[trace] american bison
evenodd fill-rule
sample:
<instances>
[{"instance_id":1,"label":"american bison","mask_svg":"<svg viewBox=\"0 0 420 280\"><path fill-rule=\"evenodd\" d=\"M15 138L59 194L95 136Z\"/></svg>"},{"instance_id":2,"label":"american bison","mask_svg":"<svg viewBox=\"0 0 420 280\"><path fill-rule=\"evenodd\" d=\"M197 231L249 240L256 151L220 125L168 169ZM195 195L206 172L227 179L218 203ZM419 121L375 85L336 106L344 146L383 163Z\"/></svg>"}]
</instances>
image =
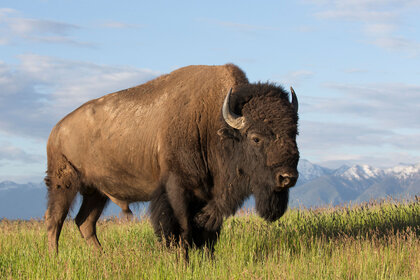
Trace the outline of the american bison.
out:
<instances>
[{"instance_id":1,"label":"american bison","mask_svg":"<svg viewBox=\"0 0 420 280\"><path fill-rule=\"evenodd\" d=\"M50 250L57 252L60 232L73 200L78 192L82 195L83 201L75 220L83 238L95 246L101 247L96 235L96 223L109 199L121 206L124 212L130 213L129 204L133 202L150 201L151 220L156 234L170 240L176 240L187 246L193 244L200 246L216 239L224 218L233 215L247 197L254 194L257 213L268 221L274 221L281 217L287 209L289 190L295 184L298 177L297 167L299 154L296 142L298 115L298 100L291 87L291 102L288 94L282 87L267 83L249 83L245 73L235 65L229 64L221 66L188 66L138 86L117 92L89 101L63 118L52 130L47 145L48 169L45 181L48 188L48 207L45 215Z\"/></svg>"}]
</instances>

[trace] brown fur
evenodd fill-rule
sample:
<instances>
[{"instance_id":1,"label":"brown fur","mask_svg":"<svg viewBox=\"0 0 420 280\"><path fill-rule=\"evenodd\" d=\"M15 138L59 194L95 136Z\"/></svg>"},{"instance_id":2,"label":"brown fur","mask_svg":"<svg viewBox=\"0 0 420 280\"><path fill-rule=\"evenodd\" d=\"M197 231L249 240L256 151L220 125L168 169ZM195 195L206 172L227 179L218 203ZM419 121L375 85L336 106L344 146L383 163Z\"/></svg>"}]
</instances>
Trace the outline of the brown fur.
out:
<instances>
[{"instance_id":1,"label":"brown fur","mask_svg":"<svg viewBox=\"0 0 420 280\"><path fill-rule=\"evenodd\" d=\"M193 243L199 246L216 240L224 217L233 214L248 196L253 193L257 202L257 209L263 217L272 220L279 218L287 208L288 191L277 192L275 174L282 172L297 174L296 168L299 157L295 139L297 132L297 116L288 100L288 95L282 88L268 84L249 84L245 74L236 66L230 64L222 66L191 66L180 69L139 86L114 93L88 102L68 115L56 125L52 131L47 145L48 167L46 180L49 194L48 208L46 214L50 248L56 251L62 223L77 192L83 194L83 204L75 220L83 237L99 248L95 225L109 197L127 212L129 202L151 201L151 217L157 235L180 240L187 246ZM222 102L230 88L233 88L232 109L247 118L247 125L244 129L236 130L227 125L221 115ZM263 142L257 145L250 140L257 133Z\"/></svg>"}]
</instances>

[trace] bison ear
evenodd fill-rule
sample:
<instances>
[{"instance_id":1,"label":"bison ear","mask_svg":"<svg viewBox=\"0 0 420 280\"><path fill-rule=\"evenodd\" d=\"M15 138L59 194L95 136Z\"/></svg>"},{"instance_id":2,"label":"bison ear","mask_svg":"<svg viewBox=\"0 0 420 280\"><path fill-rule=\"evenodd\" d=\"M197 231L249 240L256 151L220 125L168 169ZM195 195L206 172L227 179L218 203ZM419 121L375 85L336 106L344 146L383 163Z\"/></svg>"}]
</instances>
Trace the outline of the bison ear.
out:
<instances>
[{"instance_id":1,"label":"bison ear","mask_svg":"<svg viewBox=\"0 0 420 280\"><path fill-rule=\"evenodd\" d=\"M218 130L217 133L220 137L222 139L230 138L231 139L237 139L238 137L235 130L230 128L225 127Z\"/></svg>"}]
</instances>

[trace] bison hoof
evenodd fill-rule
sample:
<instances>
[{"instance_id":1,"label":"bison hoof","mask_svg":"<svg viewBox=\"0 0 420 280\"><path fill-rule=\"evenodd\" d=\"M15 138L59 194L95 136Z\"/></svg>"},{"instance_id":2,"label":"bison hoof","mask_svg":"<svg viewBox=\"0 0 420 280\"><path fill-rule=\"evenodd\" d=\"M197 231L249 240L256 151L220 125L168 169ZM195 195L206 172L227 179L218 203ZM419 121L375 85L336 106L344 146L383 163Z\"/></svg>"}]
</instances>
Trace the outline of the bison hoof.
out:
<instances>
[{"instance_id":1,"label":"bison hoof","mask_svg":"<svg viewBox=\"0 0 420 280\"><path fill-rule=\"evenodd\" d=\"M209 213L205 211L201 211L203 212L198 213L194 220L199 226L204 228L209 231L215 231L219 230L222 224L223 220L223 216L222 216L218 213Z\"/></svg>"}]
</instances>

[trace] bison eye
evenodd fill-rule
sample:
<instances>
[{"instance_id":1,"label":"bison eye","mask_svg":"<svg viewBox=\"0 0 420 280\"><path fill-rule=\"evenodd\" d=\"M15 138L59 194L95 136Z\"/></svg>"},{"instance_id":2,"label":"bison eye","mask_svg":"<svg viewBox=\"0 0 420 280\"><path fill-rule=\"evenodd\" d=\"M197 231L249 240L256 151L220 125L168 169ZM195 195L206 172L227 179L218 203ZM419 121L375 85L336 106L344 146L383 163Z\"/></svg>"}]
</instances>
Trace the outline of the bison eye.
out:
<instances>
[{"instance_id":1,"label":"bison eye","mask_svg":"<svg viewBox=\"0 0 420 280\"><path fill-rule=\"evenodd\" d=\"M258 144L262 141L261 140L259 137L255 136L254 136L251 138L254 143Z\"/></svg>"},{"instance_id":2,"label":"bison eye","mask_svg":"<svg viewBox=\"0 0 420 280\"><path fill-rule=\"evenodd\" d=\"M255 133L250 133L249 135L248 133L248 138L253 144L257 145L261 145L264 141L265 137L262 135Z\"/></svg>"}]
</instances>

